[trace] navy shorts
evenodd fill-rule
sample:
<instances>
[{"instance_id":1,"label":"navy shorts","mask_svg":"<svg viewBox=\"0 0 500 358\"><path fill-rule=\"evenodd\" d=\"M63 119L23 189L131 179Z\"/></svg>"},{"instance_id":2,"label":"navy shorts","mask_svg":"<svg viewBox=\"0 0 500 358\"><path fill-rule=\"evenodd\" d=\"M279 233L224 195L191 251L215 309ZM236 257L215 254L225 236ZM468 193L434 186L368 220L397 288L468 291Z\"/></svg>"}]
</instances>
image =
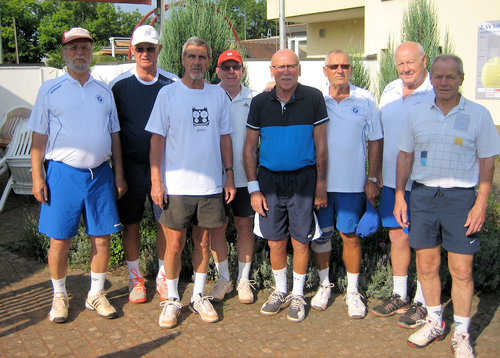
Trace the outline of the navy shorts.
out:
<instances>
[{"instance_id":1,"label":"navy shorts","mask_svg":"<svg viewBox=\"0 0 500 358\"><path fill-rule=\"evenodd\" d=\"M383 185L381 197L378 210L380 215L383 227L390 228L401 228L393 214L395 200L395 189ZM405 199L408 209L407 216L407 220L410 216L410 191L405 191ZM408 227L402 230L407 234L409 233Z\"/></svg>"},{"instance_id":2,"label":"navy shorts","mask_svg":"<svg viewBox=\"0 0 500 358\"><path fill-rule=\"evenodd\" d=\"M355 232L359 221L365 206L365 193L349 193L327 192L327 207L317 211L318 222L323 233L322 238L331 238L333 234L335 219L336 216L336 227L338 231L348 234Z\"/></svg>"},{"instance_id":3,"label":"navy shorts","mask_svg":"<svg viewBox=\"0 0 500 358\"><path fill-rule=\"evenodd\" d=\"M258 216L258 226L256 225L254 232L257 236L273 241L280 241L290 236L301 242L307 242L311 241L314 235L316 226L313 214L314 201L316 182L316 170L315 166L308 166L298 170L289 172L273 172L261 166L258 172L258 179L261 191L265 197L269 208L266 214L266 217Z\"/></svg>"},{"instance_id":4,"label":"navy shorts","mask_svg":"<svg viewBox=\"0 0 500 358\"><path fill-rule=\"evenodd\" d=\"M90 169L80 169L55 161L49 161L48 165L46 182L49 190L49 199L47 204L42 204L39 222L39 231L52 238L59 239L73 238L77 233L82 213L86 226L86 234L94 236L102 236L118 232L121 230L116 204L113 172L108 162L105 162L98 167Z\"/></svg>"},{"instance_id":5,"label":"navy shorts","mask_svg":"<svg viewBox=\"0 0 500 358\"><path fill-rule=\"evenodd\" d=\"M238 187L237 190L236 195L234 199L231 203L225 205L226 212L226 216L229 216L229 210L231 209L234 216L241 217L253 217L255 213L251 205L250 196L247 187Z\"/></svg>"},{"instance_id":6,"label":"navy shorts","mask_svg":"<svg viewBox=\"0 0 500 358\"><path fill-rule=\"evenodd\" d=\"M462 254L474 254L480 250L480 245L479 240L476 235L466 236L468 228L464 226L469 212L476 200L476 194L474 188L450 188L430 187L417 183L413 183L412 192L410 203L411 209L410 221L411 225L410 238L410 246L416 249L431 248L441 244L443 248L450 252Z\"/></svg>"}]
</instances>

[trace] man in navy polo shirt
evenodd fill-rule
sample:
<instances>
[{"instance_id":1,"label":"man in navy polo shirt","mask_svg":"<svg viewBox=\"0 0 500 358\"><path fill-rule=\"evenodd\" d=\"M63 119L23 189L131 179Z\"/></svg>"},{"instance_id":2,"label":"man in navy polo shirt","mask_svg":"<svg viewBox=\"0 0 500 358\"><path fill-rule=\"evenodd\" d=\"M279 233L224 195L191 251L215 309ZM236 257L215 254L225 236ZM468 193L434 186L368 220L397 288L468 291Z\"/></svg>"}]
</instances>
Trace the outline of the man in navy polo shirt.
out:
<instances>
[{"instance_id":1,"label":"man in navy polo shirt","mask_svg":"<svg viewBox=\"0 0 500 358\"><path fill-rule=\"evenodd\" d=\"M252 206L257 213L254 234L267 240L270 248L270 258L276 285L275 290L261 309L263 315L275 315L281 308L291 305L287 317L290 321L299 322L305 318L305 302L303 298L303 289L309 256L309 243L315 235L316 227L313 209L326 206L326 179L327 157L326 125L328 117L322 93L313 88L299 84L300 66L298 56L292 50L284 49L273 54L270 70L276 84L272 90L258 95L252 100L247 125L247 133L244 148L244 164ZM287 258L286 247L290 235L293 248L293 289L291 294L287 296L286 262ZM257 174L257 159L260 166Z\"/></svg>"}]
</instances>

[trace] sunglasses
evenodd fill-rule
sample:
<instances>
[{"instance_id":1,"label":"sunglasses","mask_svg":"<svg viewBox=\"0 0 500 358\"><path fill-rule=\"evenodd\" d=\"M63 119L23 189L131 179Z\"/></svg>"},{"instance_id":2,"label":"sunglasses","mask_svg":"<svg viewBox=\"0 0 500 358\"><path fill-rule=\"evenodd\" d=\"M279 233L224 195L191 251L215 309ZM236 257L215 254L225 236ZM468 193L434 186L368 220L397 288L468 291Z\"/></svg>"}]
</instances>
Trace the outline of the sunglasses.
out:
<instances>
[{"instance_id":1,"label":"sunglasses","mask_svg":"<svg viewBox=\"0 0 500 358\"><path fill-rule=\"evenodd\" d=\"M147 51L149 53L154 53L156 51L156 47L149 47L145 48L141 47L135 47L135 50L139 53L144 53L142 52Z\"/></svg>"},{"instance_id":2,"label":"sunglasses","mask_svg":"<svg viewBox=\"0 0 500 358\"><path fill-rule=\"evenodd\" d=\"M226 72L231 70L229 69L234 69L232 70L236 71L240 70L243 66L241 64L231 65L224 65L224 64L220 66L220 69Z\"/></svg>"},{"instance_id":3,"label":"sunglasses","mask_svg":"<svg viewBox=\"0 0 500 358\"><path fill-rule=\"evenodd\" d=\"M333 64L331 65L327 65L325 66L331 70L336 70L340 65L341 69L345 70L349 69L351 65L349 64Z\"/></svg>"}]
</instances>

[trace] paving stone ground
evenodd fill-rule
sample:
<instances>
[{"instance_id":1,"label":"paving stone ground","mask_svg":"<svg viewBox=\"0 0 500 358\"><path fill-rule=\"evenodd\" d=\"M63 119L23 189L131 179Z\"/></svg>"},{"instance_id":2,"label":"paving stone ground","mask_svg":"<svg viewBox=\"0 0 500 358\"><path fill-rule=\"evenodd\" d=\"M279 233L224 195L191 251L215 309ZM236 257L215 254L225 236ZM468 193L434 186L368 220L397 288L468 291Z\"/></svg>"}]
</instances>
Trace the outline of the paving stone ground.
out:
<instances>
[{"instance_id":1,"label":"paving stone ground","mask_svg":"<svg viewBox=\"0 0 500 358\"><path fill-rule=\"evenodd\" d=\"M33 199L12 194L0 219L0 357L221 357L452 357L450 350L450 334L443 340L423 349L410 348L405 342L412 331L397 327L398 317L379 318L369 314L362 320L348 319L342 296L336 294L327 310L322 312L308 310L306 319L299 324L286 321L286 310L268 318L258 312L270 292L257 292L257 303L242 306L233 292L223 303L214 304L221 318L219 322L211 324L205 323L185 307L179 318L179 325L173 329L162 329L157 325L160 311L159 299L154 290L154 280L147 281L148 301L143 304L128 303L127 279L121 270L109 274L106 289L111 302L118 310L118 318L111 320L100 318L93 312L85 309L84 302L90 284L88 273L78 270L70 270L67 281L70 298L70 317L66 324L53 324L46 319L50 309L52 293L48 268L44 265L12 253L6 249L22 232L20 223L26 212L37 212ZM500 357L497 346L500 326L499 294L478 293L474 296L471 331L478 357ZM183 283L181 288L182 302L187 305L193 284ZM445 301L445 322L451 324L452 304ZM497 165L496 184L499 189L499 170ZM369 300L369 308L377 304L378 300ZM309 303L313 293L308 293L305 300ZM206 285L208 293L211 284ZM0 189L5 184L0 181Z\"/></svg>"}]
</instances>

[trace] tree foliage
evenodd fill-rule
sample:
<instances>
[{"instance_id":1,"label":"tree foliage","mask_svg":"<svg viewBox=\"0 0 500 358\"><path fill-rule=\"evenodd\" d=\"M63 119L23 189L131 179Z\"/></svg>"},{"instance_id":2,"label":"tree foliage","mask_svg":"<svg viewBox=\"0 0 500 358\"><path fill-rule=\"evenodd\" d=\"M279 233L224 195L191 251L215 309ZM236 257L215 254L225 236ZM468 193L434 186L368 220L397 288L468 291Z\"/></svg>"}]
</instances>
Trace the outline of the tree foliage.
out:
<instances>
[{"instance_id":1,"label":"tree foliage","mask_svg":"<svg viewBox=\"0 0 500 358\"><path fill-rule=\"evenodd\" d=\"M2 40L5 62L15 62L15 50L13 20L15 18L20 62L24 63L38 63L47 54L60 51L60 44L63 33L73 27L84 27L91 32L98 46L109 45L109 37L116 36L130 36L134 27L141 18L141 14L137 11L130 13L118 10L110 3L77 2L56 0L52 1L28 0L1 0L0 5L0 10L2 26Z\"/></svg>"},{"instance_id":2,"label":"tree foliage","mask_svg":"<svg viewBox=\"0 0 500 358\"><path fill-rule=\"evenodd\" d=\"M218 12L214 4L204 0L187 0L182 5L172 6L168 9L170 13L164 24L161 41L163 48L159 56L159 66L181 77L183 76L183 69L181 61L182 46L189 37L193 36L197 36L206 40L212 48L212 63L205 76L206 79L212 83L217 83L218 81L215 70L216 66L216 60L220 53L232 46L234 47L234 37L230 28L222 13Z\"/></svg>"},{"instance_id":3,"label":"tree foliage","mask_svg":"<svg viewBox=\"0 0 500 358\"><path fill-rule=\"evenodd\" d=\"M454 53L454 48L448 30L445 31L444 44L440 45L440 33L438 21L437 11L432 0L412 0L408 3L408 7L403 14L403 18L401 26L401 42L412 41L418 42L422 45L427 56L427 70L430 70L430 66L434 58L438 55L444 53ZM380 61L379 90L379 94L381 94L386 85L398 77L394 61L394 53L396 46L393 40L389 36L387 50L383 52Z\"/></svg>"}]
</instances>

